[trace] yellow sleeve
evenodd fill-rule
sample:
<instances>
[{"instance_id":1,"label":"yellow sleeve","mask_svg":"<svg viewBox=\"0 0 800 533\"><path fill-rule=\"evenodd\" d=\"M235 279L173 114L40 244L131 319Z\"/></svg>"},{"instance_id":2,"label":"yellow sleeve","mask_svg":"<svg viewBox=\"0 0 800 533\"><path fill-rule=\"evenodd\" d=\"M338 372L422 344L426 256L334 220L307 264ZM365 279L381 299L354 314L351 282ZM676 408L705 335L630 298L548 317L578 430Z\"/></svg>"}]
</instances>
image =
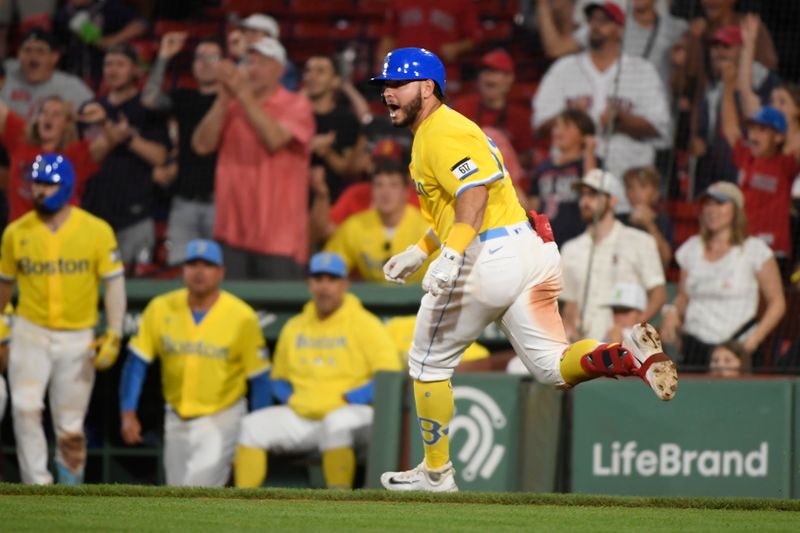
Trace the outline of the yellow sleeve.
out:
<instances>
[{"instance_id":1,"label":"yellow sleeve","mask_svg":"<svg viewBox=\"0 0 800 533\"><path fill-rule=\"evenodd\" d=\"M158 332L156 328L156 321L158 312L157 307L157 300L153 300L147 306L144 311L140 320L138 331L134 337L129 341L128 348L138 356L149 363L153 361L157 356L159 347L158 342Z\"/></svg>"},{"instance_id":2,"label":"yellow sleeve","mask_svg":"<svg viewBox=\"0 0 800 533\"><path fill-rule=\"evenodd\" d=\"M7 227L2 236L2 243L0 243L0 279L12 280L16 277L17 271L17 263L14 255L13 238L9 229Z\"/></svg>"},{"instance_id":3,"label":"yellow sleeve","mask_svg":"<svg viewBox=\"0 0 800 533\"><path fill-rule=\"evenodd\" d=\"M281 331L274 351L273 364L271 375L271 379L278 379L289 380L288 369L288 360L291 355L293 332L295 328L293 327L294 320L290 319L286 324Z\"/></svg>"},{"instance_id":4,"label":"yellow sleeve","mask_svg":"<svg viewBox=\"0 0 800 533\"><path fill-rule=\"evenodd\" d=\"M401 369L401 359L396 345L388 330L375 315L368 314L361 319L357 329L359 337L359 345L363 347L372 374L382 370L392 371Z\"/></svg>"},{"instance_id":5,"label":"yellow sleeve","mask_svg":"<svg viewBox=\"0 0 800 533\"><path fill-rule=\"evenodd\" d=\"M241 356L246 376L249 378L257 375L269 369L271 364L269 358L269 353L258 320L256 313L251 309L249 309L242 325L239 342Z\"/></svg>"},{"instance_id":6,"label":"yellow sleeve","mask_svg":"<svg viewBox=\"0 0 800 533\"><path fill-rule=\"evenodd\" d=\"M352 270L355 260L350 253L350 248L348 245L348 238L350 233L348 221L346 221L337 228L324 247L324 251L335 253L341 256L344 260L348 270Z\"/></svg>"},{"instance_id":7,"label":"yellow sleeve","mask_svg":"<svg viewBox=\"0 0 800 533\"><path fill-rule=\"evenodd\" d=\"M478 130L478 134L456 130L451 133L438 137L436 143L430 153L429 164L431 170L439 183L449 194L456 197L469 188L481 185L488 185L505 177L505 170L500 153L487 136Z\"/></svg>"},{"instance_id":8,"label":"yellow sleeve","mask_svg":"<svg viewBox=\"0 0 800 533\"><path fill-rule=\"evenodd\" d=\"M98 255L97 260L98 276L102 278L108 278L113 277L123 272L123 266L120 253L114 233L109 225L104 223L98 226L97 245L97 251Z\"/></svg>"}]
</instances>

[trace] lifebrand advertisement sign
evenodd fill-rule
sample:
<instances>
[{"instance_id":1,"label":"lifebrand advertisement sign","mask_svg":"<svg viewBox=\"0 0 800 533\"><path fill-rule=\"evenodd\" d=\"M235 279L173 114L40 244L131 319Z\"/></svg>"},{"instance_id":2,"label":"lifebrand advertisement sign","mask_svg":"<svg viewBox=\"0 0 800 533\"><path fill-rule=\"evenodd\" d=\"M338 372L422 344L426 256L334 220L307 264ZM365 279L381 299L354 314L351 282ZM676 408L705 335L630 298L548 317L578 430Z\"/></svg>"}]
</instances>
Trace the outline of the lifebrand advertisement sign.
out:
<instances>
[{"instance_id":1,"label":"lifebrand advertisement sign","mask_svg":"<svg viewBox=\"0 0 800 533\"><path fill-rule=\"evenodd\" d=\"M675 495L742 496L791 498L793 385L790 380L772 380L768 381L683 379L673 402L661 402L638 380L611 381L603 380L582 384L574 390L571 488L573 492L637 495Z\"/></svg>"}]
</instances>

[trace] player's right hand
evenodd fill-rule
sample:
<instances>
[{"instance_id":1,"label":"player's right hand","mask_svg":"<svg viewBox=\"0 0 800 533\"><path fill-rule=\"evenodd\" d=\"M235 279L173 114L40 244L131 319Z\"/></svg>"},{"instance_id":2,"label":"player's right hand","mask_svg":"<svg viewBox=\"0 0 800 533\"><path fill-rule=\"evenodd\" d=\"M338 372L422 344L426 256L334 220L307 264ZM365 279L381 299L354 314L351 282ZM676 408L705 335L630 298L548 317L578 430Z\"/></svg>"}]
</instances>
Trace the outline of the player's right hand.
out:
<instances>
[{"instance_id":1,"label":"player's right hand","mask_svg":"<svg viewBox=\"0 0 800 533\"><path fill-rule=\"evenodd\" d=\"M91 350L96 354L94 358L94 365L97 370L107 370L113 366L120 352L121 340L120 334L114 330L109 328L104 334L96 339L91 346Z\"/></svg>"},{"instance_id":2,"label":"player's right hand","mask_svg":"<svg viewBox=\"0 0 800 533\"><path fill-rule=\"evenodd\" d=\"M442 249L439 257L430 264L422 282L422 289L427 292L436 297L449 290L455 286L459 271L463 263L463 256L448 246Z\"/></svg>"},{"instance_id":3,"label":"player's right hand","mask_svg":"<svg viewBox=\"0 0 800 533\"><path fill-rule=\"evenodd\" d=\"M412 245L402 252L390 258L384 266L383 271L386 280L396 284L403 284L406 278L411 275L419 269L428 257L426 253L417 245Z\"/></svg>"},{"instance_id":4,"label":"player's right hand","mask_svg":"<svg viewBox=\"0 0 800 533\"><path fill-rule=\"evenodd\" d=\"M142 443L141 430L141 425L135 411L125 411L121 413L121 435L124 442L129 445L139 444Z\"/></svg>"}]
</instances>

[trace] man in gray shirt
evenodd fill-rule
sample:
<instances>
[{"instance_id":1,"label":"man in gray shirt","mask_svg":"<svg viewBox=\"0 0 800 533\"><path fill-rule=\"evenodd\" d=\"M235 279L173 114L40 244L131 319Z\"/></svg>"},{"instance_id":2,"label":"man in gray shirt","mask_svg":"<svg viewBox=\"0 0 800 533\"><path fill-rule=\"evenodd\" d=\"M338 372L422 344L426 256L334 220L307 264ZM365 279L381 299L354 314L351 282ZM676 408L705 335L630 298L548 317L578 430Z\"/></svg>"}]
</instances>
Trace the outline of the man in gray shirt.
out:
<instances>
[{"instance_id":1,"label":"man in gray shirt","mask_svg":"<svg viewBox=\"0 0 800 533\"><path fill-rule=\"evenodd\" d=\"M95 98L92 92L78 77L56 70L60 55L53 35L41 28L34 28L24 35L19 49L17 59L9 59L5 61L6 81L0 93L0 97L13 112L27 119L32 118L42 101L49 96L58 95L75 106L76 110L84 103Z\"/></svg>"}]
</instances>

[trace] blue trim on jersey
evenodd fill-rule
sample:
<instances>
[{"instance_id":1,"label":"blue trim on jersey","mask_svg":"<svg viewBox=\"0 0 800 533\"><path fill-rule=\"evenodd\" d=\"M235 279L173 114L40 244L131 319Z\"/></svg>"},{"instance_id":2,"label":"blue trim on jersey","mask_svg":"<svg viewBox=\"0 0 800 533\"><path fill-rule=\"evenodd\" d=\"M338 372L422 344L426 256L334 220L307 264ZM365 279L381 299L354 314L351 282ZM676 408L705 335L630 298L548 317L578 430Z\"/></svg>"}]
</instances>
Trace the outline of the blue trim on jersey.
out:
<instances>
[{"instance_id":1,"label":"blue trim on jersey","mask_svg":"<svg viewBox=\"0 0 800 533\"><path fill-rule=\"evenodd\" d=\"M360 387L355 388L344 394L344 398L349 404L364 405L368 405L372 403L374 396L374 380L371 380Z\"/></svg>"},{"instance_id":2,"label":"blue trim on jersey","mask_svg":"<svg viewBox=\"0 0 800 533\"><path fill-rule=\"evenodd\" d=\"M439 318L435 326L431 335L431 339L425 356L420 364L420 371L417 378L421 377L424 371L425 362L430 355L431 349L435 338L442 321L445 312L452 298L452 295L461 273L463 263L462 261L462 266L460 266L452 288L448 294L448 298L443 307Z\"/></svg>"},{"instance_id":3,"label":"blue trim on jersey","mask_svg":"<svg viewBox=\"0 0 800 533\"><path fill-rule=\"evenodd\" d=\"M271 381L270 380L270 369L266 370L248 379L250 390L250 407L252 411L267 407L273 404Z\"/></svg>"},{"instance_id":4,"label":"blue trim on jersey","mask_svg":"<svg viewBox=\"0 0 800 533\"><path fill-rule=\"evenodd\" d=\"M271 379L271 388L273 396L282 404L287 404L289 399L293 392L293 385L287 380L277 379Z\"/></svg>"},{"instance_id":5,"label":"blue trim on jersey","mask_svg":"<svg viewBox=\"0 0 800 533\"><path fill-rule=\"evenodd\" d=\"M192 310L191 312L195 325L198 325L204 318L208 313L210 311L207 309L205 310L198 311L194 311Z\"/></svg>"},{"instance_id":6,"label":"blue trim on jersey","mask_svg":"<svg viewBox=\"0 0 800 533\"><path fill-rule=\"evenodd\" d=\"M503 178L505 174L501 173L498 173L484 180L479 181L465 184L460 187L456 190L455 197L457 198L465 191L469 189L474 187L488 184Z\"/></svg>"},{"instance_id":7,"label":"blue trim on jersey","mask_svg":"<svg viewBox=\"0 0 800 533\"><path fill-rule=\"evenodd\" d=\"M137 410L143 384L145 380L149 363L135 353L130 349L123 368L120 383L119 395L120 401L120 412Z\"/></svg>"},{"instance_id":8,"label":"blue trim on jersey","mask_svg":"<svg viewBox=\"0 0 800 533\"><path fill-rule=\"evenodd\" d=\"M462 181L473 174L479 171L479 170L477 167L462 176L458 178L461 182Z\"/></svg>"},{"instance_id":9,"label":"blue trim on jersey","mask_svg":"<svg viewBox=\"0 0 800 533\"><path fill-rule=\"evenodd\" d=\"M101 277L102 280L107 281L123 275L124 275L124 268L120 268L120 269L114 271Z\"/></svg>"}]
</instances>

